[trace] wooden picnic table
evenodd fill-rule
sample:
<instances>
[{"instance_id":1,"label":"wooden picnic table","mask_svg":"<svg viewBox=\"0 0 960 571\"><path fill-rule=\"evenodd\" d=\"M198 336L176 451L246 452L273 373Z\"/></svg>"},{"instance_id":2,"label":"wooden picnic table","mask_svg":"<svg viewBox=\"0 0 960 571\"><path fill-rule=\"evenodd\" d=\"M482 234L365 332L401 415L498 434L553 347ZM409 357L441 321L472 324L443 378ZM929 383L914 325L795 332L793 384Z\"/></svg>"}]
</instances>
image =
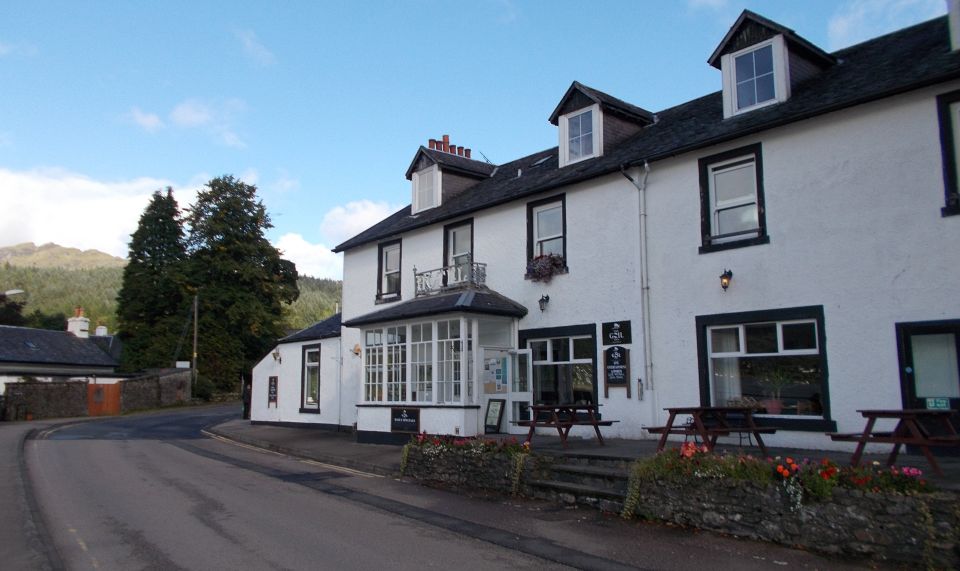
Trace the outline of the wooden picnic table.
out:
<instances>
[{"instance_id":1,"label":"wooden picnic table","mask_svg":"<svg viewBox=\"0 0 960 571\"><path fill-rule=\"evenodd\" d=\"M710 406L698 406L694 407L679 407L665 408L669 413L667 424L663 426L644 428L650 432L661 434L657 449L658 452L663 450L670 434L692 435L698 437L713 451L719 436L728 436L732 433L753 435L764 457L768 455L766 447L760 434L771 434L776 432L777 428L757 425L754 418L754 409L749 407L729 406L724 407ZM676 417L690 415L691 421L686 424L675 425Z\"/></svg>"},{"instance_id":2,"label":"wooden picnic table","mask_svg":"<svg viewBox=\"0 0 960 571\"><path fill-rule=\"evenodd\" d=\"M609 420L601 420L597 418L598 406L593 404L557 404L553 405L541 404L530 405L531 415L531 420L516 421L518 426L529 426L529 432L524 442L529 443L533 438L537 427L553 427L558 431L563 447L567 447L567 437L572 427L578 425L593 426L600 444L605 445L599 427L603 426L610 426L617 421Z\"/></svg>"},{"instance_id":3,"label":"wooden picnic table","mask_svg":"<svg viewBox=\"0 0 960 571\"><path fill-rule=\"evenodd\" d=\"M953 410L911 409L896 410L876 409L857 410L867 419L864 431L856 433L827 433L835 441L851 441L859 443L850 461L853 466L859 465L866 443L890 443L894 445L887 461L888 466L895 465L901 445L913 445L919 448L936 474L943 477L941 469L930 449L931 446L944 446L953 447L960 446L960 436L950 418L957 412ZM875 431L875 425L878 419L893 419L898 422L892 431Z\"/></svg>"}]
</instances>

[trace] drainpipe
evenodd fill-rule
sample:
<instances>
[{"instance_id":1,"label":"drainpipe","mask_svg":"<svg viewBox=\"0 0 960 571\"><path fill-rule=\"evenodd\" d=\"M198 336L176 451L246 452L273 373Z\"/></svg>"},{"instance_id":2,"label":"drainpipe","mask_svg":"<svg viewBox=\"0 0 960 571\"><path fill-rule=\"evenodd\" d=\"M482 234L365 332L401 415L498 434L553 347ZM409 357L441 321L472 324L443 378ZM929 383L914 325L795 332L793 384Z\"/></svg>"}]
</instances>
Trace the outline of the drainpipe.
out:
<instances>
[{"instance_id":1,"label":"drainpipe","mask_svg":"<svg viewBox=\"0 0 960 571\"><path fill-rule=\"evenodd\" d=\"M627 173L628 164L621 165L621 174L635 186L639 193L639 244L640 250L641 314L641 333L644 349L644 358L645 382L646 388L652 392L654 388L654 372L652 358L652 337L650 316L649 275L646 199L646 185L651 168L645 159L642 164L642 177L639 182ZM653 409L656 413L656 393L653 391ZM642 398L642 392L638 389L638 398Z\"/></svg>"}]
</instances>

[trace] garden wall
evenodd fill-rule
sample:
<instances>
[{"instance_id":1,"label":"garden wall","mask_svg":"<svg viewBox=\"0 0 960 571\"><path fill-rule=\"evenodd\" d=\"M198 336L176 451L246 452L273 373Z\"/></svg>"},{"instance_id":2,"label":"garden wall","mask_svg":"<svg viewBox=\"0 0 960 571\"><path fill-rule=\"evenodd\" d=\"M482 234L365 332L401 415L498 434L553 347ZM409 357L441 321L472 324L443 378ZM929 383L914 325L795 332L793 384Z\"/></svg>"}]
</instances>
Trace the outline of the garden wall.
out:
<instances>
[{"instance_id":1,"label":"garden wall","mask_svg":"<svg viewBox=\"0 0 960 571\"><path fill-rule=\"evenodd\" d=\"M191 371L187 369L169 373L152 374L147 376L121 381L121 412L125 413L130 411L169 406L188 401L191 393Z\"/></svg>"},{"instance_id":2,"label":"garden wall","mask_svg":"<svg viewBox=\"0 0 960 571\"><path fill-rule=\"evenodd\" d=\"M642 486L635 510L637 516L749 538L789 545L829 554L872 559L932 568L960 568L960 496L949 491L908 495L893 493L868 493L857 490L836 488L830 500L799 504L789 498L782 486L730 479L692 479L681 482L657 480ZM528 494L527 481L534 478L541 459L533 454L520 454L523 470L518 470L517 456L505 453L477 455L461 450L433 451L410 444L404 449L403 476L425 483L463 489L479 489L506 494Z\"/></svg>"},{"instance_id":3,"label":"garden wall","mask_svg":"<svg viewBox=\"0 0 960 571\"><path fill-rule=\"evenodd\" d=\"M10 421L87 416L87 382L54 382L28 381L17 383L8 383L4 400L4 419Z\"/></svg>"}]
</instances>

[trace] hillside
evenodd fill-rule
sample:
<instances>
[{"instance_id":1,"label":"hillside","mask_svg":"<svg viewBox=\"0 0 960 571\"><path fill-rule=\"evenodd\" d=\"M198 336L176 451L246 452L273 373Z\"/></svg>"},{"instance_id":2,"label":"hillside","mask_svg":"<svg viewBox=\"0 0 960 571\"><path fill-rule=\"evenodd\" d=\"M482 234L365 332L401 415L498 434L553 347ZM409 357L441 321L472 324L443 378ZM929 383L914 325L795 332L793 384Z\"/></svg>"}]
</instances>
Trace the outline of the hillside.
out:
<instances>
[{"instance_id":1,"label":"hillside","mask_svg":"<svg viewBox=\"0 0 960 571\"><path fill-rule=\"evenodd\" d=\"M106 325L111 333L116 331L116 297L122 283L124 260L93 250L84 251L48 244L39 247L26 243L0 249L0 290L21 289L27 293L21 299L26 301L23 314L28 315L36 311L49 315L72 315L74 306L82 306L92 325ZM333 314L341 299L341 281L320 279L303 276L298 281L300 298L284 310L285 329L299 330ZM64 263L72 256L78 256L72 263Z\"/></svg>"},{"instance_id":2,"label":"hillside","mask_svg":"<svg viewBox=\"0 0 960 571\"><path fill-rule=\"evenodd\" d=\"M76 248L65 247L50 243L38 246L31 242L5 247L0 247L0 264L8 264L20 267L55 268L61 268L73 270L80 269L105 268L122 268L127 263L125 259L116 257L97 250L80 250Z\"/></svg>"}]
</instances>

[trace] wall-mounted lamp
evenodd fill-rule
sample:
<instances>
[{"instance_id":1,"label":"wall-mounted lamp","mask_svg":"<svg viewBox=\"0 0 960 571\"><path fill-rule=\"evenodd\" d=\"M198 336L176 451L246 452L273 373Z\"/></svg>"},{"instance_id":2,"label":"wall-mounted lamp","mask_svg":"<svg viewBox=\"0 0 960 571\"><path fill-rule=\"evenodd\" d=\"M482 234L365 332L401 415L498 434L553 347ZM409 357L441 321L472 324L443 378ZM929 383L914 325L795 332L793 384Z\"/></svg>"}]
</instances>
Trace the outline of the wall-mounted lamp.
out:
<instances>
[{"instance_id":1,"label":"wall-mounted lamp","mask_svg":"<svg viewBox=\"0 0 960 571\"><path fill-rule=\"evenodd\" d=\"M273 352L272 355L273 359L277 362L281 364L282 364L281 352L280 351L278 346Z\"/></svg>"},{"instance_id":2,"label":"wall-mounted lamp","mask_svg":"<svg viewBox=\"0 0 960 571\"><path fill-rule=\"evenodd\" d=\"M359 344L355 344L355 345L352 349L352 353L356 356L360 356L362 350L360 345Z\"/></svg>"},{"instance_id":3,"label":"wall-mounted lamp","mask_svg":"<svg viewBox=\"0 0 960 571\"><path fill-rule=\"evenodd\" d=\"M546 309L548 303L549 303L550 299L549 295L542 295L538 303L539 303L539 307L542 312Z\"/></svg>"},{"instance_id":4,"label":"wall-mounted lamp","mask_svg":"<svg viewBox=\"0 0 960 571\"><path fill-rule=\"evenodd\" d=\"M719 276L720 280L720 284L724 292L727 290L730 284L731 280L733 276L733 272L729 269L725 269L721 275Z\"/></svg>"}]
</instances>

